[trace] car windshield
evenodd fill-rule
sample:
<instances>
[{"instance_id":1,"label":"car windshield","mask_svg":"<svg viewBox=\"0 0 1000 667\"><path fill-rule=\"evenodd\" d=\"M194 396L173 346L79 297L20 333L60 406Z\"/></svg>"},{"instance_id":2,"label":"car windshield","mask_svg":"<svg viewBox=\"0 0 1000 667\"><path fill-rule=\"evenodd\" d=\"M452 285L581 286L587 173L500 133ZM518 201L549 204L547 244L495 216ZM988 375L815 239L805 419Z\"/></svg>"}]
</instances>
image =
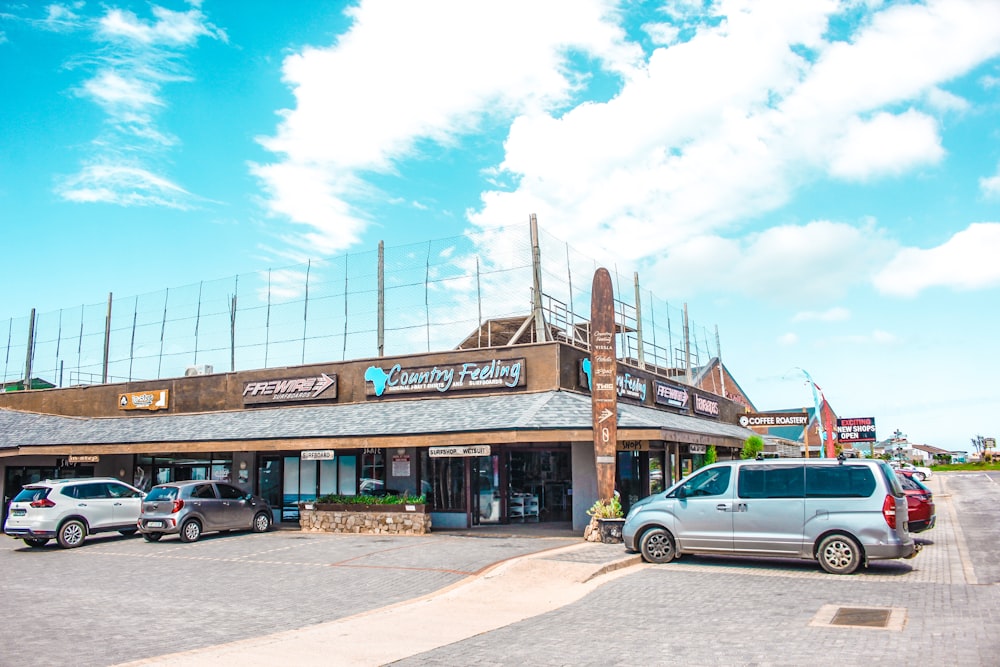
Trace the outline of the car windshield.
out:
<instances>
[{"instance_id":1,"label":"car windshield","mask_svg":"<svg viewBox=\"0 0 1000 667\"><path fill-rule=\"evenodd\" d=\"M178 487L154 487L146 496L146 501L171 500L176 500L178 493Z\"/></svg>"}]
</instances>

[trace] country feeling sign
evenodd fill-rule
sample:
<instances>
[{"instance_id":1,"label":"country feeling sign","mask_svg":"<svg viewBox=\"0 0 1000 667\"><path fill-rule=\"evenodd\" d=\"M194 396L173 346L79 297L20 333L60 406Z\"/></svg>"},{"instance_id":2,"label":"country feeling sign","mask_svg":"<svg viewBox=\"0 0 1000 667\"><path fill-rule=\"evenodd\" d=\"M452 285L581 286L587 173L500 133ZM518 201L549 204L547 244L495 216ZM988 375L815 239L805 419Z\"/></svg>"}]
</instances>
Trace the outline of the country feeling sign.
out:
<instances>
[{"instance_id":1,"label":"country feeling sign","mask_svg":"<svg viewBox=\"0 0 1000 667\"><path fill-rule=\"evenodd\" d=\"M497 359L443 365L410 367L397 363L389 367L371 366L365 371L366 395L379 397L383 395L436 392L443 393L460 390L481 390L485 389L523 386L526 382L525 358Z\"/></svg>"}]
</instances>

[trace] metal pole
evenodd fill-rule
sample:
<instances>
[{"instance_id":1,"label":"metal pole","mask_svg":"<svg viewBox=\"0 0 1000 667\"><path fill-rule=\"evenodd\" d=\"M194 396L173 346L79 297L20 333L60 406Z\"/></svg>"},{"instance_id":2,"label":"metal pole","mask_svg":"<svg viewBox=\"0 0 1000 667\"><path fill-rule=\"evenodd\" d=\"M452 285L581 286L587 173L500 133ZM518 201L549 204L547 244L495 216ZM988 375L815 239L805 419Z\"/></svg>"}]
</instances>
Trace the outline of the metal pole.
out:
<instances>
[{"instance_id":1,"label":"metal pole","mask_svg":"<svg viewBox=\"0 0 1000 667\"><path fill-rule=\"evenodd\" d=\"M692 382L691 361L690 338L687 302L685 302L683 308L684 340L686 375L686 381L689 386Z\"/></svg>"},{"instance_id":2,"label":"metal pole","mask_svg":"<svg viewBox=\"0 0 1000 667\"><path fill-rule=\"evenodd\" d=\"M25 368L24 383L23 387L26 391L31 388L32 361L34 342L36 310L32 308L29 320L29 325L27 343Z\"/></svg>"},{"instance_id":3,"label":"metal pole","mask_svg":"<svg viewBox=\"0 0 1000 667\"><path fill-rule=\"evenodd\" d=\"M301 363L305 365L305 355L307 335L307 320L309 293L309 283L311 268L311 259L309 259L307 263L307 271L305 285L303 321L303 333L302 348Z\"/></svg>"},{"instance_id":4,"label":"metal pole","mask_svg":"<svg viewBox=\"0 0 1000 667\"><path fill-rule=\"evenodd\" d=\"M113 294L109 292L106 314L105 325L104 348L104 355L102 367L102 384L106 384L108 380L108 373L111 323L112 311Z\"/></svg>"},{"instance_id":5,"label":"metal pole","mask_svg":"<svg viewBox=\"0 0 1000 667\"><path fill-rule=\"evenodd\" d=\"M378 283L377 326L377 342L378 348L377 352L379 357L384 356L385 331L385 292L384 275L385 271L384 262L384 241L380 240L378 244Z\"/></svg>"},{"instance_id":6,"label":"metal pole","mask_svg":"<svg viewBox=\"0 0 1000 667\"><path fill-rule=\"evenodd\" d=\"M529 223L532 252L533 282L533 301L532 305L535 329L535 342L541 342L547 340L545 333L545 325L542 310L542 285L540 247L536 214L530 214Z\"/></svg>"},{"instance_id":7,"label":"metal pole","mask_svg":"<svg viewBox=\"0 0 1000 667\"><path fill-rule=\"evenodd\" d=\"M194 364L197 365L198 345L200 321L200 314L202 302L203 280L199 284L199 294L196 312L196 319L194 335L195 342L194 359Z\"/></svg>"},{"instance_id":8,"label":"metal pole","mask_svg":"<svg viewBox=\"0 0 1000 667\"><path fill-rule=\"evenodd\" d=\"M238 273L235 280L234 293L231 298L230 305L230 345L231 367L231 372L235 372L235 336L238 290Z\"/></svg>"},{"instance_id":9,"label":"metal pole","mask_svg":"<svg viewBox=\"0 0 1000 667\"><path fill-rule=\"evenodd\" d=\"M167 309L169 294L169 288L166 288L165 295L163 313L161 323L160 352L159 350L157 379L161 378L163 352L165 336L165 326L167 315ZM81 323L81 332L82 330L82 321Z\"/></svg>"},{"instance_id":10,"label":"metal pole","mask_svg":"<svg viewBox=\"0 0 1000 667\"><path fill-rule=\"evenodd\" d=\"M638 272L634 272L635 307L636 311L637 348L638 364L639 368L646 369L643 344L643 335L642 316L640 296L640 285Z\"/></svg>"}]
</instances>

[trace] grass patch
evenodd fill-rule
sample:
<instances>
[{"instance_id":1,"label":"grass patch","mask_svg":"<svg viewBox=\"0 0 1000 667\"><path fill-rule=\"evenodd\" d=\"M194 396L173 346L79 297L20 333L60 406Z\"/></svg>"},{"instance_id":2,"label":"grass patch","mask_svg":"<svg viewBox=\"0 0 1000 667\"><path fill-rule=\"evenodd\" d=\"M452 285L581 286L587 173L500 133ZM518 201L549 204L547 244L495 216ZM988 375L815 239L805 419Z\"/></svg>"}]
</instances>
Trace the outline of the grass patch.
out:
<instances>
[{"instance_id":1,"label":"grass patch","mask_svg":"<svg viewBox=\"0 0 1000 667\"><path fill-rule=\"evenodd\" d=\"M1000 470L1000 462L985 463L981 462L972 462L968 463L961 463L942 465L934 465L930 468L936 472L961 471L996 471Z\"/></svg>"}]
</instances>

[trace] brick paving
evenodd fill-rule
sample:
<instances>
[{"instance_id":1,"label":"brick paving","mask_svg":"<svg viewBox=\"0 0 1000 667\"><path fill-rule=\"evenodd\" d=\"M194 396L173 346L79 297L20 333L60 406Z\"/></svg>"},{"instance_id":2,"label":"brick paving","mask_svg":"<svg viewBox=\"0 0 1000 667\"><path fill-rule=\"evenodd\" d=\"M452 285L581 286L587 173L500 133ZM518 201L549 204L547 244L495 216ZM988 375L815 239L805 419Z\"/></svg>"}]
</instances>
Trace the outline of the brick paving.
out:
<instances>
[{"instance_id":1,"label":"brick paving","mask_svg":"<svg viewBox=\"0 0 1000 667\"><path fill-rule=\"evenodd\" d=\"M45 665L69 660L84 667L137 661L141 664L450 665L859 665L878 662L973 666L1000 664L1000 589L993 570L976 562L982 532L961 524L949 488L978 493L972 481L935 476L930 482L937 495L938 526L920 536L927 544L915 560L877 561L854 576L826 575L815 562L688 556L668 565L640 565L618 545L584 543L579 538L507 535L491 539L444 534L392 538L305 534L295 531L210 537L189 546L169 539L152 545L139 539L97 538L78 550L26 549L13 540L0 541L0 567L4 584L0 602L6 622L0 629L0 664ZM891 609L897 626L886 628L829 626L833 608Z\"/></svg>"}]
</instances>

